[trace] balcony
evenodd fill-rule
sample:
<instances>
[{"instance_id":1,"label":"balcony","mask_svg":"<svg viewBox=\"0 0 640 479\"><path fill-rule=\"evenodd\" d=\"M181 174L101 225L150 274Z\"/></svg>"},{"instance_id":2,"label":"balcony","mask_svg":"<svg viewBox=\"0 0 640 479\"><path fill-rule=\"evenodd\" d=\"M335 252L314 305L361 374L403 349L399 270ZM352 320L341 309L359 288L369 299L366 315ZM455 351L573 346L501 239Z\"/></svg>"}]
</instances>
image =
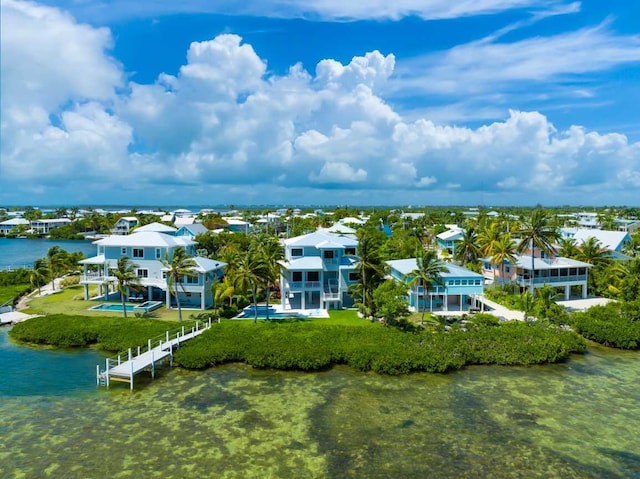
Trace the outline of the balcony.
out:
<instances>
[{"instance_id":1,"label":"balcony","mask_svg":"<svg viewBox=\"0 0 640 479\"><path fill-rule=\"evenodd\" d=\"M581 282L587 281L587 275L568 275L566 276L540 277L535 278L534 284L538 285L558 283ZM531 285L531 279L518 275L516 281L520 285Z\"/></svg>"},{"instance_id":2,"label":"balcony","mask_svg":"<svg viewBox=\"0 0 640 479\"><path fill-rule=\"evenodd\" d=\"M339 301L340 299L340 293L334 292L323 292L323 297L321 298L325 301Z\"/></svg>"}]
</instances>

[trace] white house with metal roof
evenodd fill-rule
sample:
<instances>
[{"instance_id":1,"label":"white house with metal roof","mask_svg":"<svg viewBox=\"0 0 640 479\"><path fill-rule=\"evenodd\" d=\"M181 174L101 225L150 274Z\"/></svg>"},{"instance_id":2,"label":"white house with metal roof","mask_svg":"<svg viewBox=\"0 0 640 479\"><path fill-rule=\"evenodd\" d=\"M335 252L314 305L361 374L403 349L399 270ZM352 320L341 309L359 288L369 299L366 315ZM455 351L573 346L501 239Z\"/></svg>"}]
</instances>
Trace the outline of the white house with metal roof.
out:
<instances>
[{"instance_id":1,"label":"white house with metal roof","mask_svg":"<svg viewBox=\"0 0 640 479\"><path fill-rule=\"evenodd\" d=\"M198 223L183 225L176 231L175 236L186 236L194 238L198 235L207 233L209 231L202 223Z\"/></svg>"},{"instance_id":2,"label":"white house with metal roof","mask_svg":"<svg viewBox=\"0 0 640 479\"><path fill-rule=\"evenodd\" d=\"M167 270L162 261L165 257L171 259L177 248L184 248L189 256L193 257L197 266L193 269L197 273L194 277L185 276L178 290L181 305L188 308L205 309L214 305L211 290L212 283L223 276L225 263L195 256L197 243L187 236L178 237L160 232L138 230L132 234L124 236L113 235L93 242L97 247L97 255L79 262L85 267L80 282L84 287L84 299L89 300L89 285L98 286L100 299L109 298L109 290L114 289L117 282L111 271L116 268L119 257L127 256L135 266L136 272L145 291L136 296L146 300L162 300L170 307L175 299L170 293L167 283Z\"/></svg>"},{"instance_id":3,"label":"white house with metal roof","mask_svg":"<svg viewBox=\"0 0 640 479\"><path fill-rule=\"evenodd\" d=\"M516 284L523 289L529 288L533 282L534 288L540 288L546 284L558 288L564 288L565 299L571 299L571 287L579 287L582 299L587 297L588 272L591 264L568 258L556 256L543 258L536 256L532 262L531 254L526 254L517 255L515 264L505 260L503 265L491 263L490 258L482 258L482 271L485 278L501 284L510 283Z\"/></svg>"},{"instance_id":4,"label":"white house with metal roof","mask_svg":"<svg viewBox=\"0 0 640 479\"><path fill-rule=\"evenodd\" d=\"M450 229L437 235L436 237L438 249L442 251L446 250L450 254L454 254L455 247L458 242L462 241L464 234L464 229L456 226L457 225L447 225Z\"/></svg>"},{"instance_id":5,"label":"white house with metal roof","mask_svg":"<svg viewBox=\"0 0 640 479\"><path fill-rule=\"evenodd\" d=\"M134 230L135 233L148 232L164 233L170 235L176 234L177 228L157 222L154 222L149 224L139 227Z\"/></svg>"},{"instance_id":6,"label":"white house with metal roof","mask_svg":"<svg viewBox=\"0 0 640 479\"><path fill-rule=\"evenodd\" d=\"M353 298L347 293L350 286L358 281L356 270L358 241L351 237L317 231L308 234L284 240L285 254L285 261L282 262L281 277L282 302L285 309L339 309L353 306Z\"/></svg>"},{"instance_id":7,"label":"white house with metal roof","mask_svg":"<svg viewBox=\"0 0 640 479\"><path fill-rule=\"evenodd\" d=\"M17 218L12 218L2 222L0 222L0 234L5 235L9 234L13 229L19 226L24 226L25 230L29 228L30 222L23 218L15 217Z\"/></svg>"},{"instance_id":8,"label":"white house with metal roof","mask_svg":"<svg viewBox=\"0 0 640 479\"><path fill-rule=\"evenodd\" d=\"M445 263L446 271L440 273L440 284L434 284L429 288L425 289L422 285L416 284L410 288L408 295L408 303L410 311L422 311L423 309L431 311L466 311L475 306L475 297L484 295L484 279L482 275L455 264ZM417 263L416 258L404 259L387 261L391 277L397 281L407 283L411 281L413 271L417 269Z\"/></svg>"},{"instance_id":9,"label":"white house with metal roof","mask_svg":"<svg viewBox=\"0 0 640 479\"><path fill-rule=\"evenodd\" d=\"M71 223L71 220L67 218L56 218L52 219L44 219L32 220L30 226L31 231L35 234L47 234L53 229L68 225Z\"/></svg>"}]
</instances>

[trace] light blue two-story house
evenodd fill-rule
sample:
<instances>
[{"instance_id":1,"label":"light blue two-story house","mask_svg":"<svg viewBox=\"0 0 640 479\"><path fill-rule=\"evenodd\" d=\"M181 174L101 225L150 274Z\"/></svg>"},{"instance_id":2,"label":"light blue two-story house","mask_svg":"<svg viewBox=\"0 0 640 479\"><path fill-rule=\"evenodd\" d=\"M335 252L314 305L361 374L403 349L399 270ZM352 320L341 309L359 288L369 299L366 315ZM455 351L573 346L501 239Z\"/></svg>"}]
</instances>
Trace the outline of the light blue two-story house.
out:
<instances>
[{"instance_id":1,"label":"light blue two-story house","mask_svg":"<svg viewBox=\"0 0 640 479\"><path fill-rule=\"evenodd\" d=\"M355 238L318 231L284 240L285 254L285 261L282 262L281 277L282 304L284 309L339 309L353 306L353 299L348 293L349 287L359 280L356 271L358 242Z\"/></svg>"},{"instance_id":2,"label":"light blue two-story house","mask_svg":"<svg viewBox=\"0 0 640 479\"><path fill-rule=\"evenodd\" d=\"M174 295L170 294L167 282L167 270L162 261L167 256L170 260L177 249L182 247L195 261L194 276L184 276L181 286L177 288L180 299L181 306L189 308L204 309L211 307L213 303L211 284L223 276L225 263L202 257L195 256L197 243L187 236L177 237L169 234L152 231L141 231L126 235L113 235L93 242L97 247L97 256L80 261L84 268L80 282L84 287L84 299L89 300L89 285L98 286L98 299L108 299L111 291L115 291L117 282L111 271L117 267L118 259L126 255L135 266L137 275L144 290L135 295L146 301L162 301L169 307L176 303Z\"/></svg>"},{"instance_id":3,"label":"light blue two-story house","mask_svg":"<svg viewBox=\"0 0 640 479\"><path fill-rule=\"evenodd\" d=\"M408 293L408 303L410 311L420 311L424 310L431 311L466 311L476 306L475 297L484 295L484 281L483 276L455 264L445 263L447 271L440 273L440 285L434 284L429 288L425 289L422 285L417 284L411 287ZM386 261L391 277L400 282L409 283L411 279L411 274L417 267L417 262L415 258Z\"/></svg>"}]
</instances>

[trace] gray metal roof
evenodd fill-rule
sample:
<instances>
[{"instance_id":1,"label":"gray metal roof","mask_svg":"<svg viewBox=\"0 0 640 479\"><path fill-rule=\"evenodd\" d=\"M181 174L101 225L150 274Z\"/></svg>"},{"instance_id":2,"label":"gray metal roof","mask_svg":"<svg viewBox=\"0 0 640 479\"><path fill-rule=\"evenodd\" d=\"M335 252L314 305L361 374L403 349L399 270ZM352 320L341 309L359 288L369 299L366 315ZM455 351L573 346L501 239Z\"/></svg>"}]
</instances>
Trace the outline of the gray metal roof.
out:
<instances>
[{"instance_id":1,"label":"gray metal roof","mask_svg":"<svg viewBox=\"0 0 640 479\"><path fill-rule=\"evenodd\" d=\"M483 277L482 275L457 265L449 263L444 263L447 270L439 275L444 278L448 278L463 277L468 278L470 277L479 279ZM404 275L408 275L418 268L416 258L409 258L411 259L391 260L386 262L390 267Z\"/></svg>"}]
</instances>

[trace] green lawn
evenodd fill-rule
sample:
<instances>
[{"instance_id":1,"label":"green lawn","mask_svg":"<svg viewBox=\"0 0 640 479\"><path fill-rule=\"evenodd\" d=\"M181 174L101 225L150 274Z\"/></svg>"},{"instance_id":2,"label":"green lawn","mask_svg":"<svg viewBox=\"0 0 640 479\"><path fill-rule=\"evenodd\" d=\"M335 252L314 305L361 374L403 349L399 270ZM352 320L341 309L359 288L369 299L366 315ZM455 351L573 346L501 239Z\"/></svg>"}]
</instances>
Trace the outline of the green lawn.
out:
<instances>
[{"instance_id":1,"label":"green lawn","mask_svg":"<svg viewBox=\"0 0 640 479\"><path fill-rule=\"evenodd\" d=\"M47 296L32 299L29 303L29 308L23 312L31 314L59 314L89 316L114 316L114 312L88 311L91 307L101 303L97 301L85 301L83 298L83 286L68 287L63 290ZM178 311L171 309L161 308L151 313L147 316L154 319L178 321ZM201 311L185 310L183 309L182 313L185 320L192 314L196 313L201 313ZM90 296L97 295L97 290L90 288ZM131 312L127 316L134 316Z\"/></svg>"},{"instance_id":2,"label":"green lawn","mask_svg":"<svg viewBox=\"0 0 640 479\"><path fill-rule=\"evenodd\" d=\"M16 285L4 286L0 287L0 305L12 300L16 297L21 295L31 287L27 284L20 284Z\"/></svg>"}]
</instances>

